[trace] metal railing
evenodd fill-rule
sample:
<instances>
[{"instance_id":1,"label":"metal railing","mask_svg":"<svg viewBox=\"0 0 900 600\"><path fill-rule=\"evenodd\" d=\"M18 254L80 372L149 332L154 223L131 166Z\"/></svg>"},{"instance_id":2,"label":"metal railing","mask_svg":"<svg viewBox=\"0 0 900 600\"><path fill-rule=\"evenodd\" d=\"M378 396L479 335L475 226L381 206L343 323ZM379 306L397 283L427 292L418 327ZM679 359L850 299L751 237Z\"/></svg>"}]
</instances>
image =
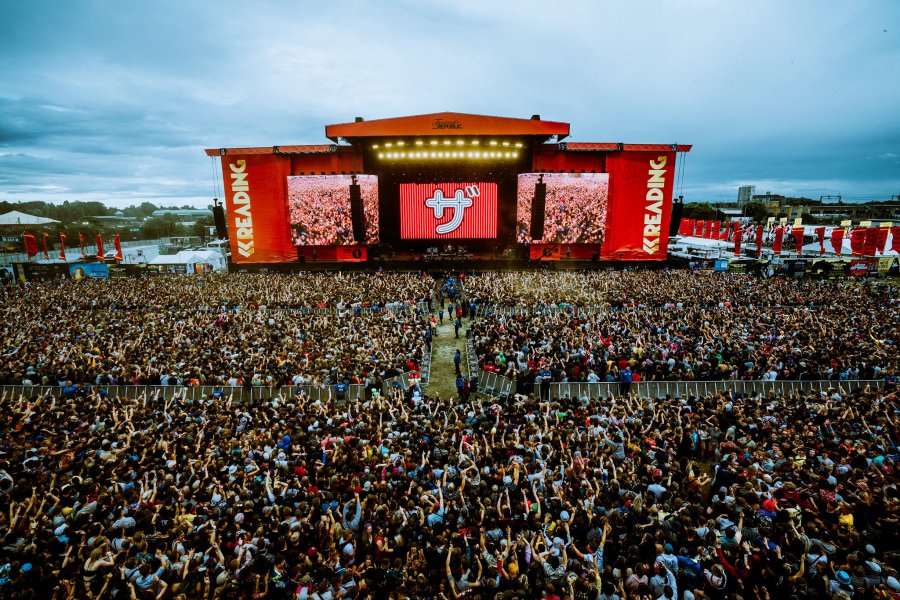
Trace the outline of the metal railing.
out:
<instances>
[{"instance_id":1,"label":"metal railing","mask_svg":"<svg viewBox=\"0 0 900 600\"><path fill-rule=\"evenodd\" d=\"M320 385L286 386L267 386L233 387L227 386L183 386L179 385L157 386L141 385L107 386L98 385L86 386L91 392L100 393L117 398L138 399L144 394L148 400L167 400L177 397L182 400L195 401L211 399L216 391L221 392L224 401L231 397L235 404L250 404L279 396L283 398L293 398L300 389L309 400L326 402L330 400L338 401L334 384ZM30 397L48 395L58 397L63 395L63 386L21 385L2 385L0 389L0 393L14 396L23 395ZM345 396L346 400L364 400L366 396L365 390L366 386L361 384L349 384Z\"/></svg>"},{"instance_id":2,"label":"metal railing","mask_svg":"<svg viewBox=\"0 0 900 600\"><path fill-rule=\"evenodd\" d=\"M884 380L809 380L777 380L773 381L751 380L722 380L717 381L643 381L630 384L630 393L643 397L661 398L667 395L674 397L703 397L713 395L721 391L731 391L743 393L775 394L780 396L804 393L814 393L842 389L846 391L865 387L880 388L884 385ZM621 384L617 382L577 383L550 383L550 398L601 398L621 396Z\"/></svg>"},{"instance_id":3,"label":"metal railing","mask_svg":"<svg viewBox=\"0 0 900 600\"><path fill-rule=\"evenodd\" d=\"M515 385L514 381L506 377L490 371L477 370L478 376L478 384L477 391L486 394L504 399L508 398L514 393Z\"/></svg>"}]
</instances>

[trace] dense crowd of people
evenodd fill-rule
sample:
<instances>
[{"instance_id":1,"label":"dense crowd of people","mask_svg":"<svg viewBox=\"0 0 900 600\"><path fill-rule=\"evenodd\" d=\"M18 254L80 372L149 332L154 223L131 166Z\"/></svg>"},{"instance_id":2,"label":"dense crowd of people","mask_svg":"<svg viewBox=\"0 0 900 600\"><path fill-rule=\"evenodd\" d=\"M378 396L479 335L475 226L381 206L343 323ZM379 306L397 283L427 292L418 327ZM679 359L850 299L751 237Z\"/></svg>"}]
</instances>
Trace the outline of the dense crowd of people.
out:
<instances>
[{"instance_id":1,"label":"dense crowd of people","mask_svg":"<svg viewBox=\"0 0 900 600\"><path fill-rule=\"evenodd\" d=\"M543 242L568 244L581 243L602 243L605 228L608 199L608 174L524 174L519 176L517 202L517 242L526 244L533 243L530 233L532 206L536 185L540 178L546 186L544 230Z\"/></svg>"},{"instance_id":2,"label":"dense crowd of people","mask_svg":"<svg viewBox=\"0 0 900 600\"><path fill-rule=\"evenodd\" d=\"M354 243L352 228L350 194L351 176L301 176L288 178L288 201L294 245L329 245ZM379 239L377 176L361 175L356 177L360 189L366 228L366 243L375 244Z\"/></svg>"},{"instance_id":3,"label":"dense crowd of people","mask_svg":"<svg viewBox=\"0 0 900 600\"><path fill-rule=\"evenodd\" d=\"M5 320L3 378L47 378L56 388L44 394L0 391L3 429L0 439L0 596L12 598L275 598L334 600L341 598L496 598L641 599L900 598L896 557L900 494L897 487L897 368L898 295L890 283L817 283L646 271L638 273L547 274L514 276L489 274L440 283L424 274L252 276L40 283L0 290ZM110 396L98 385L68 385L107 376L174 370L228 384L234 373L277 379L318 374L327 383L389 368L406 369L425 351L435 324L434 312L446 299L475 317L466 321L482 359L578 378L605 368L652 374L655 369L702 373L703 363L739 376L761 375L768 366L812 372L831 361L860 368L859 377L836 377L831 390L819 393L798 385L793 395L746 395L726 389L704 397L543 397L537 389L502 400L474 393L467 400L436 395L416 386L354 399L317 399L273 389L250 404L238 404L227 388L200 399L185 394ZM852 381L880 369L878 386Z\"/></svg>"}]
</instances>

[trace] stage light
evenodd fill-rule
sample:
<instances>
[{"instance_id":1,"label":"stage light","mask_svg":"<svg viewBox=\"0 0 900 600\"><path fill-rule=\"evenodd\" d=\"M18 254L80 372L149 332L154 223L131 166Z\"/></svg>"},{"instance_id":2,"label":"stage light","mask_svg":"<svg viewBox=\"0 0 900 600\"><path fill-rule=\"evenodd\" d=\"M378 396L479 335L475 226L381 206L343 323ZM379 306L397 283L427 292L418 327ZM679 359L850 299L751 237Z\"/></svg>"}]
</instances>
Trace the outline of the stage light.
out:
<instances>
[{"instance_id":1,"label":"stage light","mask_svg":"<svg viewBox=\"0 0 900 600\"><path fill-rule=\"evenodd\" d=\"M439 143L438 142L437 140L431 140L430 143L430 145L435 146Z\"/></svg>"},{"instance_id":2,"label":"stage light","mask_svg":"<svg viewBox=\"0 0 900 600\"><path fill-rule=\"evenodd\" d=\"M460 139L456 141L456 144L460 146L464 145L464 140Z\"/></svg>"},{"instance_id":3,"label":"stage light","mask_svg":"<svg viewBox=\"0 0 900 600\"><path fill-rule=\"evenodd\" d=\"M379 147L379 145L377 144L373 144L372 147L374 149L378 149Z\"/></svg>"},{"instance_id":4,"label":"stage light","mask_svg":"<svg viewBox=\"0 0 900 600\"><path fill-rule=\"evenodd\" d=\"M397 142L397 146L402 146L400 147L404 146L404 140L403 142L402 140Z\"/></svg>"},{"instance_id":5,"label":"stage light","mask_svg":"<svg viewBox=\"0 0 900 600\"><path fill-rule=\"evenodd\" d=\"M405 152L401 152L403 153L400 153L400 157L403 158L407 157Z\"/></svg>"},{"instance_id":6,"label":"stage light","mask_svg":"<svg viewBox=\"0 0 900 600\"><path fill-rule=\"evenodd\" d=\"M378 153L378 157L381 158L385 157L384 156L383 153Z\"/></svg>"},{"instance_id":7,"label":"stage light","mask_svg":"<svg viewBox=\"0 0 900 600\"><path fill-rule=\"evenodd\" d=\"M502 146L507 147L509 146L509 142L507 141L503 141L502 144Z\"/></svg>"},{"instance_id":8,"label":"stage light","mask_svg":"<svg viewBox=\"0 0 900 600\"><path fill-rule=\"evenodd\" d=\"M437 154L436 152L431 152L430 155L431 158L436 158Z\"/></svg>"},{"instance_id":9,"label":"stage light","mask_svg":"<svg viewBox=\"0 0 900 600\"><path fill-rule=\"evenodd\" d=\"M513 152L513 157L516 158L518 157L518 152Z\"/></svg>"},{"instance_id":10,"label":"stage light","mask_svg":"<svg viewBox=\"0 0 900 600\"><path fill-rule=\"evenodd\" d=\"M478 140L473 140L472 143L473 146L478 146L480 143L480 141Z\"/></svg>"},{"instance_id":11,"label":"stage light","mask_svg":"<svg viewBox=\"0 0 900 600\"><path fill-rule=\"evenodd\" d=\"M510 158L511 156L512 155L508 152L507 152L503 154L505 158Z\"/></svg>"},{"instance_id":12,"label":"stage light","mask_svg":"<svg viewBox=\"0 0 900 600\"><path fill-rule=\"evenodd\" d=\"M489 142L491 146L495 146L497 145L497 141L496 140L492 140Z\"/></svg>"},{"instance_id":13,"label":"stage light","mask_svg":"<svg viewBox=\"0 0 900 600\"><path fill-rule=\"evenodd\" d=\"M476 158L480 158L481 156L481 152L474 152L474 157Z\"/></svg>"},{"instance_id":14,"label":"stage light","mask_svg":"<svg viewBox=\"0 0 900 600\"><path fill-rule=\"evenodd\" d=\"M452 144L451 140L447 139L449 140L444 140L444 145L450 145Z\"/></svg>"},{"instance_id":15,"label":"stage light","mask_svg":"<svg viewBox=\"0 0 900 600\"><path fill-rule=\"evenodd\" d=\"M517 142L515 145L516 148L522 148L523 144L521 142Z\"/></svg>"},{"instance_id":16,"label":"stage light","mask_svg":"<svg viewBox=\"0 0 900 600\"><path fill-rule=\"evenodd\" d=\"M423 140L416 140L415 143L418 146L422 146L424 144Z\"/></svg>"},{"instance_id":17,"label":"stage light","mask_svg":"<svg viewBox=\"0 0 900 600\"><path fill-rule=\"evenodd\" d=\"M392 143L390 142L386 143L385 142L385 147L390 148L392 147Z\"/></svg>"}]
</instances>

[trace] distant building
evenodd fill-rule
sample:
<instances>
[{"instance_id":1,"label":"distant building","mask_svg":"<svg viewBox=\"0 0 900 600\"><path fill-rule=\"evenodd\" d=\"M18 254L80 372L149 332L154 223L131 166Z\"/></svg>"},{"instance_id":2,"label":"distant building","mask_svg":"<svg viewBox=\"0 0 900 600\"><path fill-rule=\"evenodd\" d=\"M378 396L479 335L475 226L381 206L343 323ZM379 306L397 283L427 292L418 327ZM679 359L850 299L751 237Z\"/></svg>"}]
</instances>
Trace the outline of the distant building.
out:
<instances>
[{"instance_id":1,"label":"distant building","mask_svg":"<svg viewBox=\"0 0 900 600\"><path fill-rule=\"evenodd\" d=\"M151 216L155 218L168 218L180 221L190 221L194 222L200 219L207 218L212 219L213 215L212 211L208 209L186 209L165 208L154 211Z\"/></svg>"},{"instance_id":2,"label":"distant building","mask_svg":"<svg viewBox=\"0 0 900 600\"><path fill-rule=\"evenodd\" d=\"M741 206L751 201L756 189L755 186L747 185L743 186L740 186L738 190L738 205Z\"/></svg>"}]
</instances>

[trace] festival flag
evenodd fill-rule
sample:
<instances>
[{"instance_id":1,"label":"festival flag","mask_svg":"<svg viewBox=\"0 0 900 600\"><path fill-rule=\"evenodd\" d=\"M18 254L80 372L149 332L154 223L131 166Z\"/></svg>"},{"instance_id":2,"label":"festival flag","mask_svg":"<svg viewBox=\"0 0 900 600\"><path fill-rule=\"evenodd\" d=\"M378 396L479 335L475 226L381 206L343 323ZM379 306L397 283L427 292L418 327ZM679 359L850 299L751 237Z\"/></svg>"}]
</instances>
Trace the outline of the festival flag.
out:
<instances>
[{"instance_id":1,"label":"festival flag","mask_svg":"<svg viewBox=\"0 0 900 600\"><path fill-rule=\"evenodd\" d=\"M60 240L61 244L60 251L60 260L64 262L66 261L65 250L65 246L67 239L66 235L62 232L60 232Z\"/></svg>"},{"instance_id":2,"label":"festival flag","mask_svg":"<svg viewBox=\"0 0 900 600\"><path fill-rule=\"evenodd\" d=\"M123 255L119 236L117 233L114 237L114 245L116 252L115 257L114 257L117 262L121 262L123 259Z\"/></svg>"},{"instance_id":3,"label":"festival flag","mask_svg":"<svg viewBox=\"0 0 900 600\"><path fill-rule=\"evenodd\" d=\"M49 260L49 255L48 251L47 242L49 235L48 233L44 232L42 236L42 249L45 260Z\"/></svg>"},{"instance_id":4,"label":"festival flag","mask_svg":"<svg viewBox=\"0 0 900 600\"><path fill-rule=\"evenodd\" d=\"M714 221L710 220L709 219L706 223L706 233L705 237L708 239L712 239L712 234L714 223Z\"/></svg>"},{"instance_id":5,"label":"festival flag","mask_svg":"<svg viewBox=\"0 0 900 600\"><path fill-rule=\"evenodd\" d=\"M35 236L27 233L23 235L26 253L29 260L38 254L38 248Z\"/></svg>"},{"instance_id":6,"label":"festival flag","mask_svg":"<svg viewBox=\"0 0 900 600\"><path fill-rule=\"evenodd\" d=\"M79 232L79 239L82 258L86 259L87 255L85 251L85 238L84 234Z\"/></svg>"},{"instance_id":7,"label":"festival flag","mask_svg":"<svg viewBox=\"0 0 900 600\"><path fill-rule=\"evenodd\" d=\"M684 237L689 236L693 226L693 220L689 219L684 219L680 222L679 231L679 235Z\"/></svg>"},{"instance_id":8,"label":"festival flag","mask_svg":"<svg viewBox=\"0 0 900 600\"><path fill-rule=\"evenodd\" d=\"M97 259L102 262L104 261L104 248L101 235L99 232L96 239L97 253Z\"/></svg>"},{"instance_id":9,"label":"festival flag","mask_svg":"<svg viewBox=\"0 0 900 600\"><path fill-rule=\"evenodd\" d=\"M892 235L892 240L891 247L892 251L900 253L900 226L890 227L890 231Z\"/></svg>"},{"instance_id":10,"label":"festival flag","mask_svg":"<svg viewBox=\"0 0 900 600\"><path fill-rule=\"evenodd\" d=\"M824 255L825 251L825 227L818 227L814 229L820 245L820 256Z\"/></svg>"},{"instance_id":11,"label":"festival flag","mask_svg":"<svg viewBox=\"0 0 900 600\"><path fill-rule=\"evenodd\" d=\"M831 240L831 245L834 252L839 256L842 254L842 244L845 232L843 228L836 228L832 231Z\"/></svg>"},{"instance_id":12,"label":"festival flag","mask_svg":"<svg viewBox=\"0 0 900 600\"><path fill-rule=\"evenodd\" d=\"M886 253L887 247L886 248L889 229L883 226L877 228L876 243L876 251L882 254Z\"/></svg>"},{"instance_id":13,"label":"festival flag","mask_svg":"<svg viewBox=\"0 0 900 600\"><path fill-rule=\"evenodd\" d=\"M792 230L792 234L795 239L796 248L796 252L801 255L802 255L804 233L804 228L795 226Z\"/></svg>"},{"instance_id":14,"label":"festival flag","mask_svg":"<svg viewBox=\"0 0 900 600\"><path fill-rule=\"evenodd\" d=\"M865 235L863 249L864 256L875 256L877 247L878 233L878 228L874 227L867 227L865 230Z\"/></svg>"},{"instance_id":15,"label":"festival flag","mask_svg":"<svg viewBox=\"0 0 900 600\"><path fill-rule=\"evenodd\" d=\"M862 256L866 232L865 228L857 227L852 230L850 236L851 251L853 256Z\"/></svg>"},{"instance_id":16,"label":"festival flag","mask_svg":"<svg viewBox=\"0 0 900 600\"><path fill-rule=\"evenodd\" d=\"M713 222L713 227L711 237L711 239L715 240L719 240L721 236L721 222L717 220Z\"/></svg>"},{"instance_id":17,"label":"festival flag","mask_svg":"<svg viewBox=\"0 0 900 600\"><path fill-rule=\"evenodd\" d=\"M756 257L760 258L761 254L763 238L764 227L762 225L758 225L756 229Z\"/></svg>"},{"instance_id":18,"label":"festival flag","mask_svg":"<svg viewBox=\"0 0 900 600\"><path fill-rule=\"evenodd\" d=\"M783 242L784 228L785 227L779 226L774 229L773 251L776 256L781 254Z\"/></svg>"},{"instance_id":19,"label":"festival flag","mask_svg":"<svg viewBox=\"0 0 900 600\"><path fill-rule=\"evenodd\" d=\"M734 229L734 256L739 258L740 254L742 236L742 231L741 226L739 222L735 222Z\"/></svg>"}]
</instances>

